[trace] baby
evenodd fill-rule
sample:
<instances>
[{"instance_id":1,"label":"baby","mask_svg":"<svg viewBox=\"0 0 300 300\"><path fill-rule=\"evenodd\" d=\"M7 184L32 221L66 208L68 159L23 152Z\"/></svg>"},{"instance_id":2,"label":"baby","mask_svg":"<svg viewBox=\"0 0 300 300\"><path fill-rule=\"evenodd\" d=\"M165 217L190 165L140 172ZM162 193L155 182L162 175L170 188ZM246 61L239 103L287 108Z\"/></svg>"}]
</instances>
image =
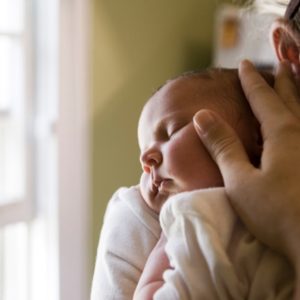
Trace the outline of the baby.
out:
<instances>
[{"instance_id":1,"label":"baby","mask_svg":"<svg viewBox=\"0 0 300 300\"><path fill-rule=\"evenodd\" d=\"M160 222L164 232L148 259L135 292L134 299L209 299L266 299L270 291L275 295L272 299L289 299L292 292L292 279L291 270L281 258L264 247L248 233L231 209L224 190L222 177L219 170L198 137L193 124L193 118L200 109L209 109L215 111L227 121L238 134L247 151L250 162L259 167L261 150L261 138L258 124L249 107L241 88L236 70L212 69L204 72L189 73L169 81L153 95L143 108L138 127L138 137L141 154L140 158L143 169L140 185L141 193L146 203L152 210L160 215ZM261 289L257 281L270 288ZM281 284L281 288L274 291ZM266 75L270 81L271 76Z\"/></svg>"},{"instance_id":2,"label":"baby","mask_svg":"<svg viewBox=\"0 0 300 300\"><path fill-rule=\"evenodd\" d=\"M141 181L141 191L146 203L158 214L163 204L169 196L186 191L203 188L223 186L222 176L216 165L202 144L193 126L193 117L200 109L210 109L215 111L221 116L236 130L245 146L252 161L257 163L261 152L261 141L257 122L253 116L240 86L236 70L214 69L200 73L188 73L168 82L152 96L145 106L140 117L138 128L138 137L141 154L140 159L144 171Z\"/></svg>"}]
</instances>

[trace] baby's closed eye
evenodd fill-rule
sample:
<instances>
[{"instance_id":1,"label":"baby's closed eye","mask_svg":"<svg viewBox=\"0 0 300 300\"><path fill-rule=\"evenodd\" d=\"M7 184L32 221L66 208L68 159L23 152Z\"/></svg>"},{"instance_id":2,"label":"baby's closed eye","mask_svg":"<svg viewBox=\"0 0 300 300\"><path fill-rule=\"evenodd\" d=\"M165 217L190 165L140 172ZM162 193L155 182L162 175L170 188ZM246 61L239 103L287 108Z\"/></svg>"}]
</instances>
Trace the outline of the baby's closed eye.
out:
<instances>
[{"instance_id":1,"label":"baby's closed eye","mask_svg":"<svg viewBox=\"0 0 300 300\"><path fill-rule=\"evenodd\" d=\"M182 129L190 123L185 121L186 122L182 122L174 123L170 124L167 129L167 134L168 138L172 138L171 137Z\"/></svg>"}]
</instances>

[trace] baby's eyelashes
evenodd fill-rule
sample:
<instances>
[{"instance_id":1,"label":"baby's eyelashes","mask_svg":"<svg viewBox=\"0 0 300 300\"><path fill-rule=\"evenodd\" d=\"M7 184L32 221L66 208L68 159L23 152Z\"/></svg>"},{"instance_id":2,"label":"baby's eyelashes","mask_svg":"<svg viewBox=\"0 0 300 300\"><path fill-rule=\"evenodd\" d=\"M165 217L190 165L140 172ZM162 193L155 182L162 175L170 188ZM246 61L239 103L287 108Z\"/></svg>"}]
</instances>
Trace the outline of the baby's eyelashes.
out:
<instances>
[{"instance_id":1,"label":"baby's eyelashes","mask_svg":"<svg viewBox=\"0 0 300 300\"><path fill-rule=\"evenodd\" d=\"M168 138L170 138L181 129L187 125L189 123L185 122L181 122L179 123L175 123L169 126L169 128L167 128L167 132Z\"/></svg>"},{"instance_id":2,"label":"baby's eyelashes","mask_svg":"<svg viewBox=\"0 0 300 300\"><path fill-rule=\"evenodd\" d=\"M177 132L181 127L182 126L176 126L178 127L173 127L170 129L168 129L167 134L168 138L169 138Z\"/></svg>"}]
</instances>

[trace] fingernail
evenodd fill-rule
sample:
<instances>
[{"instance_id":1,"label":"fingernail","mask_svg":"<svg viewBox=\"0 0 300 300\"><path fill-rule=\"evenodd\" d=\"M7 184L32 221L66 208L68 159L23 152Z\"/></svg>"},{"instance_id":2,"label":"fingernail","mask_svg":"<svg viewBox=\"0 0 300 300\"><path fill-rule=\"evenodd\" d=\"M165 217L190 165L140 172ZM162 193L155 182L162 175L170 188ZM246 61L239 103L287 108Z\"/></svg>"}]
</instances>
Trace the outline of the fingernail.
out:
<instances>
[{"instance_id":1,"label":"fingernail","mask_svg":"<svg viewBox=\"0 0 300 300\"><path fill-rule=\"evenodd\" d=\"M252 62L247 59L242 60L239 64L238 70L239 76L240 76L244 73L254 69L254 67L252 63Z\"/></svg>"},{"instance_id":2,"label":"fingernail","mask_svg":"<svg viewBox=\"0 0 300 300\"><path fill-rule=\"evenodd\" d=\"M202 135L205 135L209 129L213 126L216 121L216 120L211 112L203 110L198 112L197 112L193 119L194 119L194 123L197 129L198 129L198 133Z\"/></svg>"},{"instance_id":3,"label":"fingernail","mask_svg":"<svg viewBox=\"0 0 300 300\"><path fill-rule=\"evenodd\" d=\"M240 68L244 68L253 67L253 65L251 61L247 59L245 59L241 61L239 65Z\"/></svg>"}]
</instances>

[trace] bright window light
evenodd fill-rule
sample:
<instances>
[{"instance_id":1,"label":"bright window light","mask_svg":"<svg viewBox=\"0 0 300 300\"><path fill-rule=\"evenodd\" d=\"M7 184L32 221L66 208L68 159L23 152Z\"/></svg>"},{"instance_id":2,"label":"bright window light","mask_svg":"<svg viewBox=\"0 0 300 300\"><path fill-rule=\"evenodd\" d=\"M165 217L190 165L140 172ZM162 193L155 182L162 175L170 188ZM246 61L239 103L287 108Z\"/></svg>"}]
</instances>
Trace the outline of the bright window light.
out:
<instances>
[{"instance_id":1,"label":"bright window light","mask_svg":"<svg viewBox=\"0 0 300 300\"><path fill-rule=\"evenodd\" d=\"M34 1L30 0L0 0L0 300L59 300L58 284L59 280L58 272L57 213L57 138L52 129L56 119L58 87L58 64L57 53L58 27L57 0ZM33 213L27 207L34 207ZM8 222L1 223L4 217Z\"/></svg>"},{"instance_id":2,"label":"bright window light","mask_svg":"<svg viewBox=\"0 0 300 300\"><path fill-rule=\"evenodd\" d=\"M24 24L24 11L25 1L23 0L1 0L0 3L0 32L18 33L19 32L23 30Z\"/></svg>"},{"instance_id":3,"label":"bright window light","mask_svg":"<svg viewBox=\"0 0 300 300\"><path fill-rule=\"evenodd\" d=\"M25 49L22 41L24 35L1 34L0 30L0 123L0 205L8 202L24 200L25 186L25 139L26 131L25 90L24 88L25 84L24 61ZM3 12L2 8L10 7L10 4L4 5L0 0L0 19ZM12 19L6 27L13 28L12 23L15 18L9 18ZM8 11L8 15L13 12ZM3 3L7 3L11 3L7 1Z\"/></svg>"}]
</instances>

